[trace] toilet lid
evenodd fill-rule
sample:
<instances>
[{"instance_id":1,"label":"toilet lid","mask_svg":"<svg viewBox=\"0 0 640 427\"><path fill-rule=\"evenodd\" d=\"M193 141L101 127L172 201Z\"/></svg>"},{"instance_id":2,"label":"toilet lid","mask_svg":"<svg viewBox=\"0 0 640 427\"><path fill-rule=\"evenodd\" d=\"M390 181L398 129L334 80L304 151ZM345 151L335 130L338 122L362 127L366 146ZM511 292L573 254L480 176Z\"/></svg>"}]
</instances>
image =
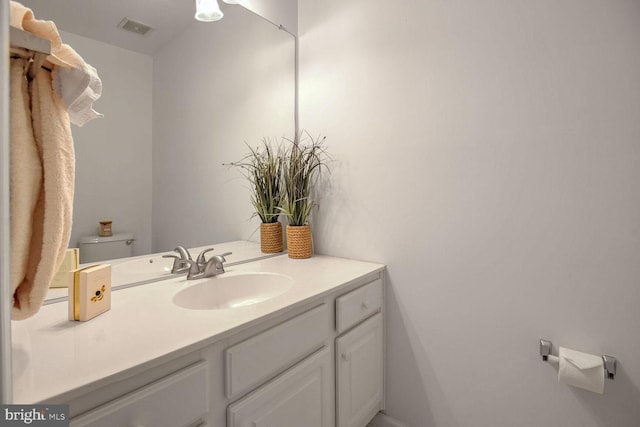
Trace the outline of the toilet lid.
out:
<instances>
[{"instance_id":1,"label":"toilet lid","mask_svg":"<svg viewBox=\"0 0 640 427\"><path fill-rule=\"evenodd\" d=\"M95 235L89 236L84 236L79 238L78 242L81 244L92 244L110 242L122 241L133 240L133 234L129 233L121 233L119 234L114 234L108 237Z\"/></svg>"}]
</instances>

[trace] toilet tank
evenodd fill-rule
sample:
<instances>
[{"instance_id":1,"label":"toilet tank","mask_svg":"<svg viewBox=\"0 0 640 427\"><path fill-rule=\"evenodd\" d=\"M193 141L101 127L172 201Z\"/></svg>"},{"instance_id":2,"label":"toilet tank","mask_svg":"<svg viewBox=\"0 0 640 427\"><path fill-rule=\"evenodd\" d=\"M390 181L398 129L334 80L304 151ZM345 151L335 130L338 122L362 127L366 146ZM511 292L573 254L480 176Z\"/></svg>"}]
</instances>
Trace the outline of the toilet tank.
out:
<instances>
[{"instance_id":1,"label":"toilet tank","mask_svg":"<svg viewBox=\"0 0 640 427\"><path fill-rule=\"evenodd\" d=\"M79 237L80 264L120 258L131 257L133 254L133 243L135 239L131 233L122 233L107 237L97 236L98 235Z\"/></svg>"}]
</instances>

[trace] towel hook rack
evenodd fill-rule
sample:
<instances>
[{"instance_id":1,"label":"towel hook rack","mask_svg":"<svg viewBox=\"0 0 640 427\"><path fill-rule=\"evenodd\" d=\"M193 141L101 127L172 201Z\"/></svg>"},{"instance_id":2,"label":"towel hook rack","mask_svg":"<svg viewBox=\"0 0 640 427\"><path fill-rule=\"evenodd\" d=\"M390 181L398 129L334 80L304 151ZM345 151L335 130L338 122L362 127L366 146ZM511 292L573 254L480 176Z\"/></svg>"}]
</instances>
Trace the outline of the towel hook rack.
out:
<instances>
[{"instance_id":1,"label":"towel hook rack","mask_svg":"<svg viewBox=\"0 0 640 427\"><path fill-rule=\"evenodd\" d=\"M607 378L613 380L615 379L617 364L617 360L615 357L607 355L602 355L604 366L605 373ZM544 339L540 339L539 348L539 352L541 356L543 361L548 361L550 355L551 357L552 342L548 340Z\"/></svg>"}]
</instances>

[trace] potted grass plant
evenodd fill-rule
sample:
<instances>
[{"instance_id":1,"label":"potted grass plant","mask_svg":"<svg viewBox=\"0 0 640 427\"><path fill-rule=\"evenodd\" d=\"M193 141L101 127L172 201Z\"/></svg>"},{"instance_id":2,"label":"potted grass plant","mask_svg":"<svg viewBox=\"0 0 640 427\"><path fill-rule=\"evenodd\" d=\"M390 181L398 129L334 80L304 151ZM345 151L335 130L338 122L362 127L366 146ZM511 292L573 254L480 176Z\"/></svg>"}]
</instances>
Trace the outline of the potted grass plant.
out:
<instances>
[{"instance_id":1,"label":"potted grass plant","mask_svg":"<svg viewBox=\"0 0 640 427\"><path fill-rule=\"evenodd\" d=\"M261 221L260 230L261 252L266 253L277 253L283 251L283 238L282 225L278 220L281 210L284 194L282 186L282 172L285 154L281 144L274 148L266 137L261 146L255 149L249 146L249 152L239 161L230 163L231 166L239 167L250 183L252 205L255 209L254 216L258 216Z\"/></svg>"},{"instance_id":2,"label":"potted grass plant","mask_svg":"<svg viewBox=\"0 0 640 427\"><path fill-rule=\"evenodd\" d=\"M312 237L309 221L312 211L316 204L313 198L313 191L323 169L327 168L328 158L324 144L326 137L313 138L309 133L305 132L297 135L290 145L286 152L282 174L283 188L285 195L283 204L280 210L288 218L287 235L288 257L293 258L310 258L313 252Z\"/></svg>"}]
</instances>

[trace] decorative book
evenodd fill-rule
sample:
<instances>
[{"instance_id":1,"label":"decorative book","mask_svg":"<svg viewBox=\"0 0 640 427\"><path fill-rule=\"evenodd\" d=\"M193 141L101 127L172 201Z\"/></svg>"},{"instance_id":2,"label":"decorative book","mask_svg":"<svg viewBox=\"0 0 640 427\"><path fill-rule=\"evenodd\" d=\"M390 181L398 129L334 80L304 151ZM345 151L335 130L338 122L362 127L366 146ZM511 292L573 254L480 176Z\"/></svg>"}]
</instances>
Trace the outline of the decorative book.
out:
<instances>
[{"instance_id":1,"label":"decorative book","mask_svg":"<svg viewBox=\"0 0 640 427\"><path fill-rule=\"evenodd\" d=\"M72 272L78 269L79 265L79 248L71 248L66 250L63 261L57 272L54 276L50 284L50 288L65 288L70 286L74 279Z\"/></svg>"},{"instance_id":2,"label":"decorative book","mask_svg":"<svg viewBox=\"0 0 640 427\"><path fill-rule=\"evenodd\" d=\"M69 287L69 320L86 321L91 319L109 310L111 306L111 266L107 264L100 264L86 267L73 271L73 283Z\"/></svg>"}]
</instances>

